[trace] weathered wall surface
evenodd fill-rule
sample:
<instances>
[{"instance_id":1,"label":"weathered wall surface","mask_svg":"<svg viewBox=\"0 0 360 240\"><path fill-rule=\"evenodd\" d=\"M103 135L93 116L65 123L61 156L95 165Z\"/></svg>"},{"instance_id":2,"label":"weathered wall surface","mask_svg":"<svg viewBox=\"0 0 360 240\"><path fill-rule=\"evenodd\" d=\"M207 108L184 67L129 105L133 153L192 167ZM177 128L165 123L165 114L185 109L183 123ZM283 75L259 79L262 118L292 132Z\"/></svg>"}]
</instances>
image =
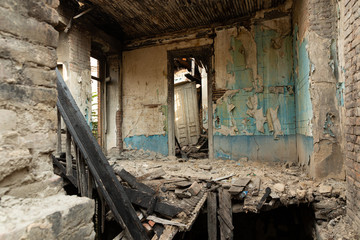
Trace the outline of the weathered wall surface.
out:
<instances>
[{"instance_id":1,"label":"weathered wall surface","mask_svg":"<svg viewBox=\"0 0 360 240\"><path fill-rule=\"evenodd\" d=\"M140 149L152 151L167 155L168 151L167 118L167 51L171 50L211 44L212 39L197 39L195 40L185 41L174 44L166 44L158 46L148 47L130 51L123 51L123 109L124 113L123 118L123 132L124 148L131 149Z\"/></svg>"},{"instance_id":2,"label":"weathered wall surface","mask_svg":"<svg viewBox=\"0 0 360 240\"><path fill-rule=\"evenodd\" d=\"M344 48L343 56L345 61L344 71L345 83L346 129L346 170L347 192L347 214L351 219L356 229L360 232L360 207L359 203L360 199L360 159L359 155L360 149L360 94L360 41L360 11L360 5L359 1L353 0L341 0L340 5L343 28L341 31L341 40L343 40Z\"/></svg>"},{"instance_id":3,"label":"weathered wall surface","mask_svg":"<svg viewBox=\"0 0 360 240\"><path fill-rule=\"evenodd\" d=\"M55 0L2 0L0 6L0 153L0 239L69 239L67 229L79 234L75 238L94 238L93 225L91 220L93 213L93 201L89 199L66 196L63 191L61 178L54 175L50 155L55 150L56 140L56 103L57 97L55 68L57 63L56 51L59 34L54 28L58 21L58 15L54 8L58 7L59 1ZM72 213L80 214L82 212L87 213L73 222Z\"/></svg>"},{"instance_id":4,"label":"weathered wall surface","mask_svg":"<svg viewBox=\"0 0 360 240\"><path fill-rule=\"evenodd\" d=\"M59 63L63 64L63 77L73 96L80 110L88 123L91 121L91 99L92 95L91 82L90 59L91 45L91 39L90 34L79 25L73 24L67 33L61 31L59 41L59 46L57 51ZM67 21L69 16L60 16ZM59 11L60 13L65 15L64 11Z\"/></svg>"},{"instance_id":5,"label":"weathered wall surface","mask_svg":"<svg viewBox=\"0 0 360 240\"><path fill-rule=\"evenodd\" d=\"M343 120L343 84L339 79L339 71L337 41L337 14L335 1L309 0L307 1L296 1L293 12L294 34L294 72L296 95L296 112L297 138L298 158L300 163L307 168L311 176L320 178L327 177L344 178L342 148L343 144L342 129L341 124Z\"/></svg>"},{"instance_id":6,"label":"weathered wall surface","mask_svg":"<svg viewBox=\"0 0 360 240\"><path fill-rule=\"evenodd\" d=\"M217 30L215 41L215 72L216 90L226 90L225 94L217 100L214 109L214 120L215 132L214 136L215 154L216 158L237 159L241 157L246 157L252 160L260 160L267 161L271 160L290 161L296 161L295 110L294 81L292 75L292 49L291 20L290 15L271 19L265 19L263 13L253 19L249 29L242 27L235 27Z\"/></svg>"}]
</instances>

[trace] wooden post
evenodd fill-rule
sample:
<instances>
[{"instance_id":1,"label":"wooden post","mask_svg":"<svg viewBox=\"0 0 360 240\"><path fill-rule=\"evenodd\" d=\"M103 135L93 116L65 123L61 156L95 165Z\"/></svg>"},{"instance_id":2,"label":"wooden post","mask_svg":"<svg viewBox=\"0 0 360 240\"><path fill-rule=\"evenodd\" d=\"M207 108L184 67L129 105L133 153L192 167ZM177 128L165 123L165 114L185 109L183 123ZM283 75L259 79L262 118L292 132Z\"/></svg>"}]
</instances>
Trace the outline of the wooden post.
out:
<instances>
[{"instance_id":1,"label":"wooden post","mask_svg":"<svg viewBox=\"0 0 360 240\"><path fill-rule=\"evenodd\" d=\"M81 196L87 196L87 181L86 172L84 156L81 153L81 156L79 160L79 165L80 173L78 177L79 179L80 177L80 186Z\"/></svg>"},{"instance_id":2,"label":"wooden post","mask_svg":"<svg viewBox=\"0 0 360 240\"><path fill-rule=\"evenodd\" d=\"M234 228L232 224L232 210L231 195L227 192L229 191L222 189L224 188L219 188L219 203L218 218L220 225L220 239L223 240L232 240L233 238L233 230Z\"/></svg>"},{"instance_id":3,"label":"wooden post","mask_svg":"<svg viewBox=\"0 0 360 240\"><path fill-rule=\"evenodd\" d=\"M62 151L62 145L61 130L62 130L61 127L61 115L58 109L57 112L57 119L58 123L57 132L57 154L59 157Z\"/></svg>"},{"instance_id":4,"label":"wooden post","mask_svg":"<svg viewBox=\"0 0 360 240\"><path fill-rule=\"evenodd\" d=\"M73 174L72 164L71 147L71 137L70 133L67 128L66 131L66 175L68 176L72 176Z\"/></svg>"},{"instance_id":5,"label":"wooden post","mask_svg":"<svg viewBox=\"0 0 360 240\"><path fill-rule=\"evenodd\" d=\"M93 186L93 179L89 169L87 169L87 197L92 198Z\"/></svg>"},{"instance_id":6,"label":"wooden post","mask_svg":"<svg viewBox=\"0 0 360 240\"><path fill-rule=\"evenodd\" d=\"M76 165L77 181L77 185L78 193L82 194L81 193L81 189L80 172L80 162L79 164L80 158L80 151L77 145L74 145L75 151L76 157L75 155Z\"/></svg>"},{"instance_id":7,"label":"wooden post","mask_svg":"<svg viewBox=\"0 0 360 240\"><path fill-rule=\"evenodd\" d=\"M211 240L217 240L217 198L216 200L217 194L213 192L209 192L211 193L208 193L207 202L207 213L208 233L208 239Z\"/></svg>"}]
</instances>

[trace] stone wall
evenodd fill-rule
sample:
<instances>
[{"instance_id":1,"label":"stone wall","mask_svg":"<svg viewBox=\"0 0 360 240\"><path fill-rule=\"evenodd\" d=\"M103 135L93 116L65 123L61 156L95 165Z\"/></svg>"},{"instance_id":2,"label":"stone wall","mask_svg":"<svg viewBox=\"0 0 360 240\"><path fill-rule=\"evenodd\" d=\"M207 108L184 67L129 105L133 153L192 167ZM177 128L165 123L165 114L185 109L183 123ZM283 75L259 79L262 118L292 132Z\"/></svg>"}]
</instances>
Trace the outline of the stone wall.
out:
<instances>
[{"instance_id":1,"label":"stone wall","mask_svg":"<svg viewBox=\"0 0 360 240\"><path fill-rule=\"evenodd\" d=\"M344 37L345 75L345 88L346 92L345 96L346 116L346 139L347 143L346 148L346 161L347 199L347 213L356 227L360 232L360 208L359 204L360 198L360 147L360 67L360 2L356 0L343 0L341 3L343 22Z\"/></svg>"},{"instance_id":2,"label":"stone wall","mask_svg":"<svg viewBox=\"0 0 360 240\"><path fill-rule=\"evenodd\" d=\"M56 104L57 97L55 68L57 63L56 51L59 34L54 28L58 21L58 15L55 9L59 5L59 0L1 0L0 6L0 152L0 239L71 239L73 234L79 234L72 239L94 238L92 218L94 205L93 200L71 196L66 196L62 188L62 179L54 174L50 155L55 150L57 121ZM84 218L74 218L80 215Z\"/></svg>"}]
</instances>

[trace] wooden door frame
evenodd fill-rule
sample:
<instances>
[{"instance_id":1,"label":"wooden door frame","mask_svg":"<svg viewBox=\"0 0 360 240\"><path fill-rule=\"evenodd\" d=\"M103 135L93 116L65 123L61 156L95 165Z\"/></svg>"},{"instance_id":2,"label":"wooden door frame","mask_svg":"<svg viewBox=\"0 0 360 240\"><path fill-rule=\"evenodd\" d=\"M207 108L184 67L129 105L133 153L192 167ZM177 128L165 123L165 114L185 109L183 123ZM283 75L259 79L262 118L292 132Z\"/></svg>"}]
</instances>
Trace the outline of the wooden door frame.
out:
<instances>
[{"instance_id":1,"label":"wooden door frame","mask_svg":"<svg viewBox=\"0 0 360 240\"><path fill-rule=\"evenodd\" d=\"M214 159L213 134L213 117L212 92L212 88L214 80L213 61L213 45L207 45L203 46L197 47L172 50L167 51L167 67L168 89L168 96L167 100L168 108L168 119L167 123L168 139L168 156L175 156L175 120L174 97L174 58L190 57L201 60L208 68L207 75L207 79L208 85L207 89L208 95L208 149L209 159Z\"/></svg>"}]
</instances>

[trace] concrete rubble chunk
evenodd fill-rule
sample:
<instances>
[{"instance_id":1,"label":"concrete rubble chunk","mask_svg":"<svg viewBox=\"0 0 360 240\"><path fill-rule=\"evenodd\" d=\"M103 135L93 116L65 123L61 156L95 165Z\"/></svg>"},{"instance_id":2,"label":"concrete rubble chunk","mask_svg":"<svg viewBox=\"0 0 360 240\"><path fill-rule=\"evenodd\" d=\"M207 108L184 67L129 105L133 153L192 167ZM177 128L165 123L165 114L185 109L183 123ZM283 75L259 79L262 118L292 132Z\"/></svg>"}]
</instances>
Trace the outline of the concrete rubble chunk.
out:
<instances>
[{"instance_id":1,"label":"concrete rubble chunk","mask_svg":"<svg viewBox=\"0 0 360 240\"><path fill-rule=\"evenodd\" d=\"M297 189L296 191L296 195L298 199L304 199L306 195L307 191L305 190Z\"/></svg>"},{"instance_id":2,"label":"concrete rubble chunk","mask_svg":"<svg viewBox=\"0 0 360 240\"><path fill-rule=\"evenodd\" d=\"M323 184L322 183L319 187L319 190L318 190L320 194L325 195L331 195L332 190L332 186L327 185Z\"/></svg>"},{"instance_id":3,"label":"concrete rubble chunk","mask_svg":"<svg viewBox=\"0 0 360 240\"><path fill-rule=\"evenodd\" d=\"M273 188L274 190L281 193L284 192L285 188L285 185L281 183L278 183L274 185Z\"/></svg>"}]
</instances>

